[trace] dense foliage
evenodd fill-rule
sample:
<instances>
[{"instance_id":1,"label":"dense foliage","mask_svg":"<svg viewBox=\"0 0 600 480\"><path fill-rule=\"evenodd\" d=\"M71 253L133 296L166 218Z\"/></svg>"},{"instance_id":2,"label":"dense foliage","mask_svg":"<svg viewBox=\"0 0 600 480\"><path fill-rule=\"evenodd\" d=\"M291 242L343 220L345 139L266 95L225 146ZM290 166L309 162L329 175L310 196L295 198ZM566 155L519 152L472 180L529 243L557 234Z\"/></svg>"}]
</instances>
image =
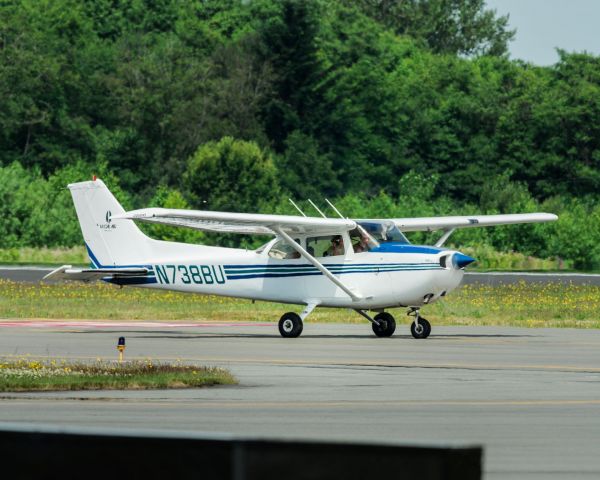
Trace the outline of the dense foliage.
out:
<instances>
[{"instance_id":1,"label":"dense foliage","mask_svg":"<svg viewBox=\"0 0 600 480\"><path fill-rule=\"evenodd\" d=\"M539 67L506 58L507 43L515 34L507 29L507 19L486 8L483 0L248 0L85 0L6 0L0 7L0 247L75 245L81 238L64 184L99 174L127 207L163 206L291 213L285 199L334 198L346 215L389 216L549 210L562 216L558 224L471 230L452 237L457 244L487 244L503 250L516 249L538 256L558 255L573 260L579 268L600 267L600 57L560 52L560 60L553 67ZM151 234L190 242L205 238L194 232L153 227ZM431 240L417 234L416 241Z\"/></svg>"}]
</instances>

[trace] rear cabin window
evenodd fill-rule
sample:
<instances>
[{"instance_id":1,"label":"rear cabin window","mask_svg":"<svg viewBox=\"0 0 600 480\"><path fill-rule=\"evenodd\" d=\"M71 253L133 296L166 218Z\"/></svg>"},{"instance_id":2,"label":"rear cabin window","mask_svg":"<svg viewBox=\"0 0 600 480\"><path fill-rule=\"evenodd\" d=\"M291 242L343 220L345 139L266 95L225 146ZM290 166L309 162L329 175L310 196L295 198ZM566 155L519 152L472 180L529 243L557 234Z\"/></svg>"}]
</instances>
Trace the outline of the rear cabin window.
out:
<instances>
[{"instance_id":1,"label":"rear cabin window","mask_svg":"<svg viewBox=\"0 0 600 480\"><path fill-rule=\"evenodd\" d=\"M316 257L341 256L345 254L345 247L343 237L340 235L331 235L327 236L311 237L307 238L307 252Z\"/></svg>"}]
</instances>

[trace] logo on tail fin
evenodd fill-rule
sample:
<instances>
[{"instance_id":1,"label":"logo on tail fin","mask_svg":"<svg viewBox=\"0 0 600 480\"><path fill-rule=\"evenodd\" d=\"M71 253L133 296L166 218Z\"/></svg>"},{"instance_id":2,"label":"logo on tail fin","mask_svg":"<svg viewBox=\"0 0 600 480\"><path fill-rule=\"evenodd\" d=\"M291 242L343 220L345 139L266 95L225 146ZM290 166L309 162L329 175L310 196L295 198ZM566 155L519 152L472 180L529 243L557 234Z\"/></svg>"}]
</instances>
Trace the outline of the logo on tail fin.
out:
<instances>
[{"instance_id":1,"label":"logo on tail fin","mask_svg":"<svg viewBox=\"0 0 600 480\"><path fill-rule=\"evenodd\" d=\"M109 210L107 210L105 215L105 219L106 223L102 224L97 224L97 225L101 230L105 231L109 231L112 229L116 229L117 225L113 224L111 224L112 220L111 218L113 213Z\"/></svg>"}]
</instances>

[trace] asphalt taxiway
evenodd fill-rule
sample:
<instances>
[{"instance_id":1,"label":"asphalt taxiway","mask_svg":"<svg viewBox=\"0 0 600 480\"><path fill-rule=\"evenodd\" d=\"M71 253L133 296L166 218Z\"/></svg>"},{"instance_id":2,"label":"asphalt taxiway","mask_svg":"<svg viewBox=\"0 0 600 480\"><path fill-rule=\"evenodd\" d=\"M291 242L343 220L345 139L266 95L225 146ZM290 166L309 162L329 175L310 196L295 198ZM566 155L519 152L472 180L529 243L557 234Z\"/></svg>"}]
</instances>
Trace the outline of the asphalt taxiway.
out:
<instances>
[{"instance_id":1,"label":"asphalt taxiway","mask_svg":"<svg viewBox=\"0 0 600 480\"><path fill-rule=\"evenodd\" d=\"M415 340L407 335L408 325L399 325L398 334L391 338L375 338L367 325L327 325L307 323L302 338L281 339L274 325L199 324L188 326L158 322L131 323L123 322L107 328L106 322L0 322L0 355L30 354L44 357L81 359L116 358L116 339L123 335L127 340L126 357L174 360L227 367L239 378L239 386L184 390L112 392L108 391L86 392L0 394L0 421L86 427L140 428L230 433L257 436L409 444L484 445L486 478L600 478L600 331L592 330L449 327L436 327L428 340Z\"/></svg>"}]
</instances>

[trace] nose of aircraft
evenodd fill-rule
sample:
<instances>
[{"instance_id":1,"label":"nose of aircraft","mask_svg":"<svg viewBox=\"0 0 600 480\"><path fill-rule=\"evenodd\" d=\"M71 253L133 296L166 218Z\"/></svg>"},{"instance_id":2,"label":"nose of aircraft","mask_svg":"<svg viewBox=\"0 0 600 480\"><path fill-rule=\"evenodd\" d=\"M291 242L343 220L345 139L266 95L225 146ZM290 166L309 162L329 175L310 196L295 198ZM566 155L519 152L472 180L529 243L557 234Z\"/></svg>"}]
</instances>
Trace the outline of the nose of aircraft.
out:
<instances>
[{"instance_id":1,"label":"nose of aircraft","mask_svg":"<svg viewBox=\"0 0 600 480\"><path fill-rule=\"evenodd\" d=\"M455 268L460 269L464 268L465 267L475 261L477 261L475 259L467 255L460 253L455 253L453 256L452 261Z\"/></svg>"}]
</instances>

